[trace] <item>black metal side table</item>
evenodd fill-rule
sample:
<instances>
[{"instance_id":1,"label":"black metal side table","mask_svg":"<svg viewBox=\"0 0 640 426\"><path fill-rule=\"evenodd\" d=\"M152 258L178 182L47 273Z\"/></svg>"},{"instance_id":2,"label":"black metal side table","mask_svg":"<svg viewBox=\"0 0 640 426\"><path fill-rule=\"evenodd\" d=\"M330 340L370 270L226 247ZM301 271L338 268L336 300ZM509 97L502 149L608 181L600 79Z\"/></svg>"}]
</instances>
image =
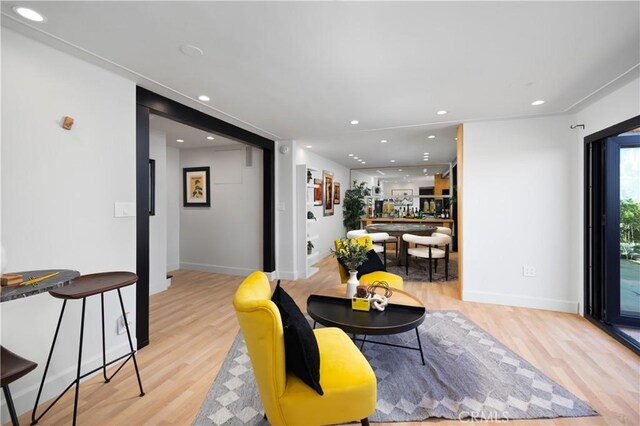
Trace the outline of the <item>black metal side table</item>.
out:
<instances>
[{"instance_id":1,"label":"black metal side table","mask_svg":"<svg viewBox=\"0 0 640 426\"><path fill-rule=\"evenodd\" d=\"M106 272L81 276L66 286L48 292L55 298L63 299L63 304L44 372L32 413L32 420L31 425L35 425L68 390L75 384L75 394L73 420L73 425L76 425L77 410L80 380L85 377L102 369L105 383L109 382L129 360L133 359L135 369L140 390L140 397L144 396L144 393L129 329L128 322L124 321L130 348L130 352L106 363L104 308L104 293L113 290L117 290L123 318L126 318L125 310L120 288L131 285L137 282L138 278L136 274L129 272ZM82 299L82 306L78 360L76 379L54 400L40 416L36 417L36 411L43 388L64 313L67 301ZM103 365L91 371L81 375L82 351L83 344L85 311L87 297L100 294L101 300L102 336ZM109 378L106 373L106 367L126 357L127 358Z\"/></svg>"}]
</instances>

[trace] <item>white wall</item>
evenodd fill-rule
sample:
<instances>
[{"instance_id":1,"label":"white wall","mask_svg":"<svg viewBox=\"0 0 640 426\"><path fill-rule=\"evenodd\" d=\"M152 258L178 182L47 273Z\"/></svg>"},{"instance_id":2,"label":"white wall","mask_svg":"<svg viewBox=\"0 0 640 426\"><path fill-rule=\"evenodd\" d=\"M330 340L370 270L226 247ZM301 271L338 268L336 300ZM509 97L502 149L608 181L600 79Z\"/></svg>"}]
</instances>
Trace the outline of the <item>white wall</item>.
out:
<instances>
[{"instance_id":1,"label":"white wall","mask_svg":"<svg viewBox=\"0 0 640 426\"><path fill-rule=\"evenodd\" d=\"M296 141L276 141L274 149L275 161L275 174L276 186L275 190L276 212L275 220L276 236L276 265L277 277L282 279L293 280L297 278L297 263L298 257L296 251L296 198L295 194L296 184Z\"/></svg>"},{"instance_id":2,"label":"white wall","mask_svg":"<svg viewBox=\"0 0 640 426\"><path fill-rule=\"evenodd\" d=\"M167 265L167 174L167 155L166 136L164 132L151 128L149 138L149 153L150 159L155 159L155 215L149 216L149 295L153 294L166 290L168 284L166 279Z\"/></svg>"},{"instance_id":3,"label":"white wall","mask_svg":"<svg viewBox=\"0 0 640 426\"><path fill-rule=\"evenodd\" d=\"M346 234L346 230L343 224L343 203L334 206L334 214L331 216L323 216L323 206L310 206L309 208L314 214L317 219L317 223L312 224L314 234L318 234L320 238L313 242L315 249L320 252L320 258L330 254L330 250L334 245L334 240L340 238L344 238ZM306 164L307 168L312 168L320 171L318 175L321 179L323 169L334 174L334 182L340 183L341 199L344 200L344 194L346 190L350 188L350 170L345 167L309 151L308 149L296 148L296 164ZM295 183L301 185L306 185L306 181ZM302 220L306 220L306 218L295 218ZM302 200L303 203L307 201Z\"/></svg>"},{"instance_id":4,"label":"white wall","mask_svg":"<svg viewBox=\"0 0 640 426\"><path fill-rule=\"evenodd\" d=\"M532 119L466 123L464 129L463 202L464 300L503 304L572 312L578 312L578 289L572 281L571 264L574 256L572 244L572 223L581 212L572 211L571 194L582 189L573 187L570 165L575 154L576 133L568 127L574 123L574 116L567 115ZM523 265L535 266L538 276L531 278L522 276Z\"/></svg>"},{"instance_id":5,"label":"white wall","mask_svg":"<svg viewBox=\"0 0 640 426\"><path fill-rule=\"evenodd\" d=\"M180 222L180 244L181 268L186 269L241 275L247 275L256 270L262 270L263 252L263 191L262 150L253 149L253 167L245 167L245 149L217 150L211 148L185 149L180 152L180 168L206 166L211 167L211 207L181 207ZM222 171L219 177L225 184L215 178Z\"/></svg>"},{"instance_id":6,"label":"white wall","mask_svg":"<svg viewBox=\"0 0 640 426\"><path fill-rule=\"evenodd\" d=\"M572 247L571 251L573 255L571 261L573 276L572 281L578 289L579 299L581 303L580 313L583 314L584 285L584 266L583 257L584 237L583 233L584 225L584 165L584 137L634 117L640 114L640 70L636 70L634 78L609 94L598 99L576 113L575 124L585 124L585 129L577 130L579 138L575 143L573 160L571 164L572 185L575 189L572 194L572 206L571 210L575 213L572 218Z\"/></svg>"},{"instance_id":7,"label":"white wall","mask_svg":"<svg viewBox=\"0 0 640 426\"><path fill-rule=\"evenodd\" d=\"M114 202L135 202L135 84L104 70L17 34L2 27L2 151L1 178L2 244L7 252L7 270L14 271L54 268L77 269L83 274L101 271L120 270L135 271L135 217L114 218ZM36 370L11 385L17 412L22 413L32 408L55 329L62 302L46 293L1 304L2 331L1 340L3 346L39 364ZM74 378L77 360L81 301L69 301L42 398L43 402L57 394ZM83 358L84 372L101 363L100 303L98 297L88 299ZM124 353L127 348L126 335L116 335L116 322L120 310L116 294L110 293L105 296L108 356ZM124 304L135 319L135 285L123 289ZM72 116L76 121L71 131L63 130L59 124L64 115ZM3 407L2 419L9 416ZM120 374L133 374L130 370Z\"/></svg>"},{"instance_id":8,"label":"white wall","mask_svg":"<svg viewBox=\"0 0 640 426\"><path fill-rule=\"evenodd\" d=\"M166 149L166 182L167 234L167 271L172 271L180 268L180 209L181 205L180 192L180 187L182 178L180 168L180 150L176 148L167 146Z\"/></svg>"}]
</instances>

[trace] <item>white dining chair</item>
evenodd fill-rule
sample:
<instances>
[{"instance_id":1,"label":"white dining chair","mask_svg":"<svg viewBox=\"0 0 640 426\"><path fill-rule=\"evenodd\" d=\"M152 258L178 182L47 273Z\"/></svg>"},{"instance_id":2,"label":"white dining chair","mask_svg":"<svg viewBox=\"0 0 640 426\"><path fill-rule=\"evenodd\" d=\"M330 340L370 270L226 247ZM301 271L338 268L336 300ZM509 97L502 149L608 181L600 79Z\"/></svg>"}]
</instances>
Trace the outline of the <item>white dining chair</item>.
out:
<instances>
[{"instance_id":1,"label":"white dining chair","mask_svg":"<svg viewBox=\"0 0 640 426\"><path fill-rule=\"evenodd\" d=\"M407 248L405 260L405 272L408 277L410 256L420 257L428 260L429 281L432 281L432 259L437 269L437 259L443 259L445 263L445 280L448 280L448 271L449 249L451 241L451 237L444 234L435 233L430 236L421 236L410 234L403 234L402 238L407 243ZM408 248L408 243L415 243L421 247ZM438 247L440 246L444 247L444 249Z\"/></svg>"},{"instance_id":2,"label":"white dining chair","mask_svg":"<svg viewBox=\"0 0 640 426\"><path fill-rule=\"evenodd\" d=\"M384 261L385 266L386 264L386 245L382 244L376 244L376 242L384 242L390 238L389 234L384 232L369 233L365 230L353 230L347 232L346 236L350 239L355 238L359 238L365 236L371 237L373 244L373 250L377 253L383 253Z\"/></svg>"}]
</instances>

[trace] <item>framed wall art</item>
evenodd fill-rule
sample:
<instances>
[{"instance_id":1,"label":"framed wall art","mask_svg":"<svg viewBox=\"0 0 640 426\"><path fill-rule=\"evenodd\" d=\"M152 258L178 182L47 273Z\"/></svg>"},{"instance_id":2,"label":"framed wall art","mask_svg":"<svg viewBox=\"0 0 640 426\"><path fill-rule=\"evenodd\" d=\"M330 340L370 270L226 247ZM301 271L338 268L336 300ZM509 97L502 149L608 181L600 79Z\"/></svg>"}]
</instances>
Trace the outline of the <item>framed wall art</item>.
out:
<instances>
[{"instance_id":1,"label":"framed wall art","mask_svg":"<svg viewBox=\"0 0 640 426\"><path fill-rule=\"evenodd\" d=\"M333 176L333 173L327 171L323 171L323 216L329 216L334 214Z\"/></svg>"},{"instance_id":2,"label":"framed wall art","mask_svg":"<svg viewBox=\"0 0 640 426\"><path fill-rule=\"evenodd\" d=\"M315 178L317 179L313 179L314 187L314 206L320 206L323 204L322 199L322 181L323 180Z\"/></svg>"},{"instance_id":3,"label":"framed wall art","mask_svg":"<svg viewBox=\"0 0 640 426\"><path fill-rule=\"evenodd\" d=\"M396 201L401 201L403 205L413 205L413 189L391 189L392 198Z\"/></svg>"},{"instance_id":4,"label":"framed wall art","mask_svg":"<svg viewBox=\"0 0 640 426\"><path fill-rule=\"evenodd\" d=\"M210 167L201 167L183 168L183 205L186 207L210 207Z\"/></svg>"},{"instance_id":5,"label":"framed wall art","mask_svg":"<svg viewBox=\"0 0 640 426\"><path fill-rule=\"evenodd\" d=\"M341 201L340 184L339 182L334 182L334 205L336 205L340 204Z\"/></svg>"}]
</instances>

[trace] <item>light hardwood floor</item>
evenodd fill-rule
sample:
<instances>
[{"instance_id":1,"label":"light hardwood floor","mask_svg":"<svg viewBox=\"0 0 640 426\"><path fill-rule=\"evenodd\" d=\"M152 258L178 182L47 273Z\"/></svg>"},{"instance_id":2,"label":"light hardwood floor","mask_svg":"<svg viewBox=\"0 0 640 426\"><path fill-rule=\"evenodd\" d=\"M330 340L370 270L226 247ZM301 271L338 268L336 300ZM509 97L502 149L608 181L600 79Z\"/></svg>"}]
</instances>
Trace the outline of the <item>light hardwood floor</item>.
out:
<instances>
[{"instance_id":1,"label":"light hardwood floor","mask_svg":"<svg viewBox=\"0 0 640 426\"><path fill-rule=\"evenodd\" d=\"M78 425L191 425L239 329L231 303L232 296L242 277L187 271L176 271L170 290L151 297L150 310L150 345L140 351L138 357L146 397L139 398L135 376L129 363L110 384L101 383L99 375L81 384ZM593 406L602 415L598 417L509 421L513 425L640 425L640 364L637 356L584 319L576 315L520 308L457 301L457 283L421 283L405 281L405 289L419 296L429 309L454 309L460 311L550 377ZM315 290L335 285L340 280L334 258L328 257L319 262L320 271L310 279L281 283L304 310L306 296ZM73 402L73 392L69 392L38 424L70 424ZM440 424L460 425L459 421L434 420ZM30 424L28 413L20 417L21 424Z\"/></svg>"}]
</instances>

